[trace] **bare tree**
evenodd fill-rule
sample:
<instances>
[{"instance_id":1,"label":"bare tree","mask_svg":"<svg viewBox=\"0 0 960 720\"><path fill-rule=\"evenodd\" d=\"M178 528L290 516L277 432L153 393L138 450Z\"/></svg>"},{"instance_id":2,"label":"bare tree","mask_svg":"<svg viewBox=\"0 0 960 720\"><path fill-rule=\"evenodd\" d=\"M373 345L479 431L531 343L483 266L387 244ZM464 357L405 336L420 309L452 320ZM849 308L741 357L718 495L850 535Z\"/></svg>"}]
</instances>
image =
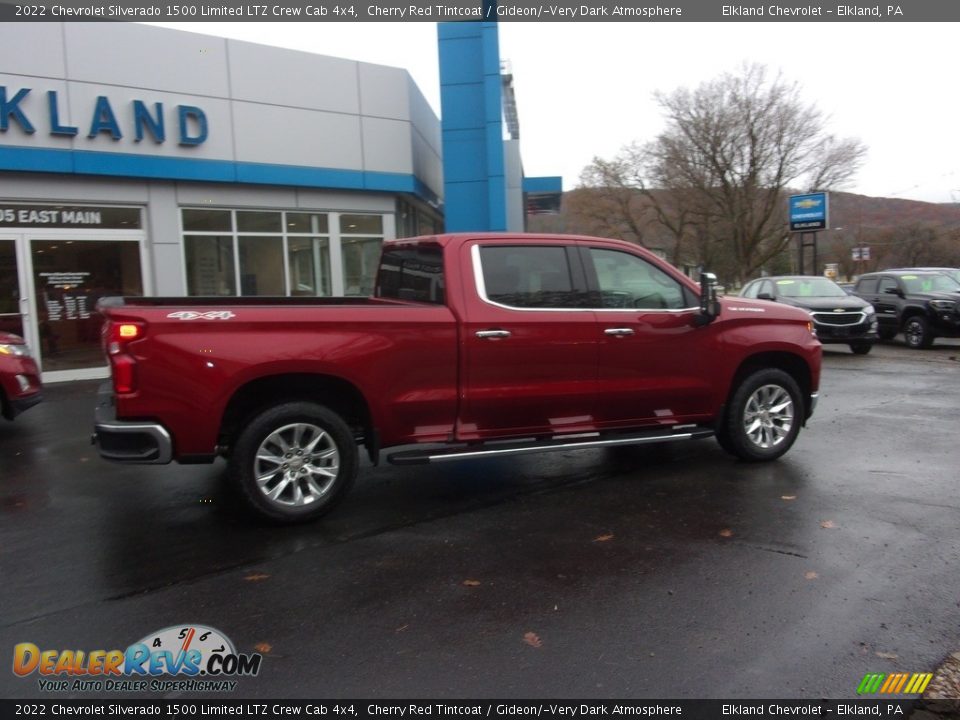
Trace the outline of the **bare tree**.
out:
<instances>
[{"instance_id":1,"label":"bare tree","mask_svg":"<svg viewBox=\"0 0 960 720\"><path fill-rule=\"evenodd\" d=\"M595 159L581 177L583 187L632 192L645 198L646 211L676 239L675 255L703 263L721 249L728 279L745 280L784 250L789 240L786 219L786 195L790 189L824 191L842 186L857 171L865 154L865 146L857 139L839 139L825 132L826 121L819 109L802 101L798 85L777 77L771 79L762 65L745 65L738 75L725 74L692 90L684 88L655 96L665 116L666 128L654 141L626 146L614 160ZM610 211L635 208L623 200Z\"/></svg>"}]
</instances>

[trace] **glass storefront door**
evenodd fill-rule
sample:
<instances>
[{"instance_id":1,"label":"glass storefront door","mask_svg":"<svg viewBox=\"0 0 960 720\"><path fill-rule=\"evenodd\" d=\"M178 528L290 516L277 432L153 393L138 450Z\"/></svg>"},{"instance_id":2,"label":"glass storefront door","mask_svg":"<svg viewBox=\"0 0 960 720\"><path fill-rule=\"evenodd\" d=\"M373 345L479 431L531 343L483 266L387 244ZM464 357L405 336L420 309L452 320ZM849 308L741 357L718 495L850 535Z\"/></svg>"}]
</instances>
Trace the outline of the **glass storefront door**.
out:
<instances>
[{"instance_id":1,"label":"glass storefront door","mask_svg":"<svg viewBox=\"0 0 960 720\"><path fill-rule=\"evenodd\" d=\"M0 332L7 332L26 337L26 325L23 314L24 310L23 303L25 299L21 293L20 266L17 257L17 237L0 237Z\"/></svg>"},{"instance_id":2,"label":"glass storefront door","mask_svg":"<svg viewBox=\"0 0 960 720\"><path fill-rule=\"evenodd\" d=\"M144 294L141 261L140 243L135 240L76 239L65 236L57 239L29 239L29 246L38 350L45 379L47 374L101 368L106 364L100 344L100 329L103 318L96 311L96 304L101 297L118 295L135 296ZM72 372L73 377L90 376L90 373Z\"/></svg>"}]
</instances>

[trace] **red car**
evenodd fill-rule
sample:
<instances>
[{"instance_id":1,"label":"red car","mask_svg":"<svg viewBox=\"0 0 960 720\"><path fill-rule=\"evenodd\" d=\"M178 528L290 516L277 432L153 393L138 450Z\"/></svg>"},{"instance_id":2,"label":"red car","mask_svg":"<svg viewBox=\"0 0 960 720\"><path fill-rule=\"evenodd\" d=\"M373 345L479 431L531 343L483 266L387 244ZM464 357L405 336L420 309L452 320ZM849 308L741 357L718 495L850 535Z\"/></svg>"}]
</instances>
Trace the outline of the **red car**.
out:
<instances>
[{"instance_id":1,"label":"red car","mask_svg":"<svg viewBox=\"0 0 960 720\"><path fill-rule=\"evenodd\" d=\"M12 421L17 415L41 401L42 397L42 388L39 371L30 354L29 348L21 337L12 333L0 332L0 414Z\"/></svg>"}]
</instances>

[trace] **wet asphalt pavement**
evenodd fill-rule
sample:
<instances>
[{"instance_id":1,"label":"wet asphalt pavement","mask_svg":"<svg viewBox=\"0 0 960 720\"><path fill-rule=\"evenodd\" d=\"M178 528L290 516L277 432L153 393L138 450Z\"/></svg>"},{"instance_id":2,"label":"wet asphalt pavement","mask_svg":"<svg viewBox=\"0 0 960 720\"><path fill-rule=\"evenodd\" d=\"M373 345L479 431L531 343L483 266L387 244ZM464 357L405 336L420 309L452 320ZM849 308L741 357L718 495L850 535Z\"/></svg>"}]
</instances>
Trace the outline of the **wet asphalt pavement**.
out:
<instances>
[{"instance_id":1,"label":"wet asphalt pavement","mask_svg":"<svg viewBox=\"0 0 960 720\"><path fill-rule=\"evenodd\" d=\"M366 467L351 496L327 519L309 526L282 528L260 525L236 503L223 477L224 466L118 466L101 461L88 441L97 382L49 385L44 402L0 430L0 698L42 697L35 675L19 679L9 670L14 644L29 641L44 649L121 649L163 627L198 622L224 631L242 652L265 652L259 677L242 679L232 698L531 698L850 698L866 672L930 672L960 644L960 446L956 438L960 408L960 342L940 340L929 352L881 344L866 358L827 348L819 409L791 452L778 462L758 466L736 462L711 441L631 450L593 450L412 468Z\"/></svg>"}]
</instances>

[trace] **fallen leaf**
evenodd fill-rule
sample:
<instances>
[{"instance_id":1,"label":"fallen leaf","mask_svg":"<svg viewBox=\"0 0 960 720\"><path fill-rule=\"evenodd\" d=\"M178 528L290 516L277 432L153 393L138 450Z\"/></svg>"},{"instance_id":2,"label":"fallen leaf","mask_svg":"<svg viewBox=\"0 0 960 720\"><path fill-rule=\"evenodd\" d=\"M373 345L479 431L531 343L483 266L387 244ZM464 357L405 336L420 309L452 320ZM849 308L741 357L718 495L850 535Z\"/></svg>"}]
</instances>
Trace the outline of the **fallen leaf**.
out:
<instances>
[{"instance_id":1,"label":"fallen leaf","mask_svg":"<svg viewBox=\"0 0 960 720\"><path fill-rule=\"evenodd\" d=\"M819 577L817 573L814 571L809 571L805 573L805 578L809 580L817 579Z\"/></svg>"},{"instance_id":2,"label":"fallen leaf","mask_svg":"<svg viewBox=\"0 0 960 720\"><path fill-rule=\"evenodd\" d=\"M791 501L795 500L797 496L793 495L792 496L784 495L785 496L781 496L781 499L785 501Z\"/></svg>"},{"instance_id":3,"label":"fallen leaf","mask_svg":"<svg viewBox=\"0 0 960 720\"><path fill-rule=\"evenodd\" d=\"M523 637L523 641L530 646L536 648L540 648L542 645L542 641L536 633L530 632L526 632Z\"/></svg>"},{"instance_id":4,"label":"fallen leaf","mask_svg":"<svg viewBox=\"0 0 960 720\"><path fill-rule=\"evenodd\" d=\"M264 643L259 643L254 646L254 649L258 652L264 654L269 654L272 650L272 646L268 643L262 642Z\"/></svg>"},{"instance_id":5,"label":"fallen leaf","mask_svg":"<svg viewBox=\"0 0 960 720\"><path fill-rule=\"evenodd\" d=\"M832 529L836 527L835 523L830 520L820 521L820 527L826 529Z\"/></svg>"},{"instance_id":6,"label":"fallen leaf","mask_svg":"<svg viewBox=\"0 0 960 720\"><path fill-rule=\"evenodd\" d=\"M602 534L594 539L593 542L605 542L610 540L614 538L614 534Z\"/></svg>"},{"instance_id":7,"label":"fallen leaf","mask_svg":"<svg viewBox=\"0 0 960 720\"><path fill-rule=\"evenodd\" d=\"M468 580L464 580L462 584L469 587L476 587L482 585L481 581L469 579Z\"/></svg>"},{"instance_id":8,"label":"fallen leaf","mask_svg":"<svg viewBox=\"0 0 960 720\"><path fill-rule=\"evenodd\" d=\"M898 655L895 653L877 651L875 654L878 657L884 659L894 660L898 659Z\"/></svg>"},{"instance_id":9,"label":"fallen leaf","mask_svg":"<svg viewBox=\"0 0 960 720\"><path fill-rule=\"evenodd\" d=\"M721 536L726 538L733 537L734 534L732 530L728 529L724 529L719 532L720 537Z\"/></svg>"},{"instance_id":10,"label":"fallen leaf","mask_svg":"<svg viewBox=\"0 0 960 720\"><path fill-rule=\"evenodd\" d=\"M257 573L253 573L244 577L244 581L254 582L258 582L266 579L270 577L268 574Z\"/></svg>"}]
</instances>

